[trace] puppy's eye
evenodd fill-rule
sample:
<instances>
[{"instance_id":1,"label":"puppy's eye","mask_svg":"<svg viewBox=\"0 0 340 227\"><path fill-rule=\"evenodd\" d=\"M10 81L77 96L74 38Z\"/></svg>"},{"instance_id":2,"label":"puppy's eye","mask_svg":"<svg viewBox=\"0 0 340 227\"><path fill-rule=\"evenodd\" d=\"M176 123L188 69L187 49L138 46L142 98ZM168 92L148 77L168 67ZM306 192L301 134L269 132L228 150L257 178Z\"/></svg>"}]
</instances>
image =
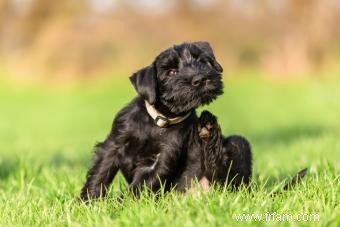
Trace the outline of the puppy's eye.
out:
<instances>
[{"instance_id":1,"label":"puppy's eye","mask_svg":"<svg viewBox=\"0 0 340 227\"><path fill-rule=\"evenodd\" d=\"M178 70L176 69L170 69L168 72L169 77L170 76L174 76L178 74Z\"/></svg>"}]
</instances>

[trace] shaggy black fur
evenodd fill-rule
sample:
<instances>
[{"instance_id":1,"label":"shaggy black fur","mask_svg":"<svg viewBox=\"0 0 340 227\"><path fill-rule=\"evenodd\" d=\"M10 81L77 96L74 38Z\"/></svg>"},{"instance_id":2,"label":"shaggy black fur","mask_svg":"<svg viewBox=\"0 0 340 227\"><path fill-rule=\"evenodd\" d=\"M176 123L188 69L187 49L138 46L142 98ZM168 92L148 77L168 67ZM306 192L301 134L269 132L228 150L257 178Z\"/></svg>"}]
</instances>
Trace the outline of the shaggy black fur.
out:
<instances>
[{"instance_id":1,"label":"shaggy black fur","mask_svg":"<svg viewBox=\"0 0 340 227\"><path fill-rule=\"evenodd\" d=\"M248 183L250 172L250 149L248 143L240 137L217 138L218 150L212 151L212 157L206 152L203 168L201 160L202 141L198 135L198 120L195 110L198 106L208 104L223 93L223 85L221 79L222 68L216 60L210 45L206 42L196 42L177 45L166 50L159 55L150 66L144 68L132 75L130 79L138 94L139 95L117 114L113 122L112 129L105 141L96 145L92 166L88 172L86 182L81 193L81 199L85 201L89 199L104 196L107 188L112 181L118 170L122 172L132 191L136 193L143 184L155 191L159 190L161 183L168 191L173 185L177 190L184 191L190 186L192 179L200 179L205 172L211 179L215 175L221 183L226 181L226 174L229 168L232 176L240 177L235 182L239 185L242 175ZM163 128L157 126L146 110L144 100L146 100L165 116L170 118L191 113L189 117L180 123ZM221 151L228 155L227 163L219 157ZM230 169L230 162L233 162Z\"/></svg>"},{"instance_id":2,"label":"shaggy black fur","mask_svg":"<svg viewBox=\"0 0 340 227\"><path fill-rule=\"evenodd\" d=\"M208 182L215 182L223 185L225 182L232 183L232 185L238 187L242 182L248 185L252 172L252 157L249 143L243 137L237 136L231 136L226 138L221 134L221 130L216 118L216 117L207 111L203 111L199 119L198 130L198 135L201 146L201 160L202 176L207 178Z\"/></svg>"}]
</instances>

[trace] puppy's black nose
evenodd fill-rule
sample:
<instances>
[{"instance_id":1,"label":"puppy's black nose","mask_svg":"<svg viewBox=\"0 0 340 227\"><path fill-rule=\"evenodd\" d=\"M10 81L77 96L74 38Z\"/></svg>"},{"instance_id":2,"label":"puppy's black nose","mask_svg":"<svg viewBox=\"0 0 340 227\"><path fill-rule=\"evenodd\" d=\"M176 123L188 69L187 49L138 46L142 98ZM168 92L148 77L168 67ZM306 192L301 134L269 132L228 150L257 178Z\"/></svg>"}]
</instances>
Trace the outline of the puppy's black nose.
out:
<instances>
[{"instance_id":1,"label":"puppy's black nose","mask_svg":"<svg viewBox=\"0 0 340 227\"><path fill-rule=\"evenodd\" d=\"M191 82L193 86L199 86L206 81L206 78L204 76L200 75L195 75L197 76L194 76Z\"/></svg>"}]
</instances>

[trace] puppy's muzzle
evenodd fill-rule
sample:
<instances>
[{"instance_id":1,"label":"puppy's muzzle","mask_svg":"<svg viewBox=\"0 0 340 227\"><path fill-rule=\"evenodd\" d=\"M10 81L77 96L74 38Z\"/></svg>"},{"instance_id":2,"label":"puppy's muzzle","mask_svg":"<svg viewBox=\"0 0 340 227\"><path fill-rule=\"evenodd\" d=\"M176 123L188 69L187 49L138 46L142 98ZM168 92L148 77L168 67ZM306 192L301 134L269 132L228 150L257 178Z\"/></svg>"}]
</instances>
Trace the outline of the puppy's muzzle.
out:
<instances>
[{"instance_id":1,"label":"puppy's muzzle","mask_svg":"<svg viewBox=\"0 0 340 227\"><path fill-rule=\"evenodd\" d=\"M197 87L203 84L207 81L207 78L205 76L201 75L197 75L195 76L194 76L191 82L192 85L196 87Z\"/></svg>"}]
</instances>

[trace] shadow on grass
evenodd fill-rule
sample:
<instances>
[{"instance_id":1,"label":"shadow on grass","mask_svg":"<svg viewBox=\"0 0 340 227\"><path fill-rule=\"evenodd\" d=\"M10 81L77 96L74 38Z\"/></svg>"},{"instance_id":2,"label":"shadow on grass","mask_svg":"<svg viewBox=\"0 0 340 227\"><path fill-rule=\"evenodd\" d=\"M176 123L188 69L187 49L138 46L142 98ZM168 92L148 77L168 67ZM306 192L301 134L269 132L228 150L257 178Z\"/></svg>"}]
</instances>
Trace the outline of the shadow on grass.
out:
<instances>
[{"instance_id":1,"label":"shadow on grass","mask_svg":"<svg viewBox=\"0 0 340 227\"><path fill-rule=\"evenodd\" d=\"M27 170L27 168L31 169L31 168L37 171L45 167L50 168L57 169L65 167L70 168L85 168L89 167L90 163L91 163L90 156L69 157L61 153L53 153L45 160L42 159L34 160L31 158L24 159L15 156L11 157L1 157L0 162L0 180L4 180L8 179L11 175L15 175L20 169Z\"/></svg>"},{"instance_id":2,"label":"shadow on grass","mask_svg":"<svg viewBox=\"0 0 340 227\"><path fill-rule=\"evenodd\" d=\"M296 171L287 171L287 173L281 173L278 177L277 175L273 176L270 175L265 177L265 178L259 176L262 174L254 174L252 178L252 180L253 182L262 184L265 183L265 188L271 189L273 188L281 185L282 186L286 183L291 181L300 171L305 169L306 168L302 168L300 169L296 169ZM307 168L306 174L307 175L302 178L303 179L310 174L309 171L309 167L305 167Z\"/></svg>"},{"instance_id":3,"label":"shadow on grass","mask_svg":"<svg viewBox=\"0 0 340 227\"><path fill-rule=\"evenodd\" d=\"M328 128L323 127L325 126L311 125L292 125L294 126L284 128L280 128L269 130L261 134L256 134L251 137L251 140L254 142L265 145L276 144L280 143L285 144L289 144L301 139L311 139L319 137L324 134L332 131L332 129Z\"/></svg>"},{"instance_id":4,"label":"shadow on grass","mask_svg":"<svg viewBox=\"0 0 340 227\"><path fill-rule=\"evenodd\" d=\"M19 167L19 160L16 158L3 157L0 161L0 180L4 180L8 178L11 174L17 171Z\"/></svg>"},{"instance_id":5,"label":"shadow on grass","mask_svg":"<svg viewBox=\"0 0 340 227\"><path fill-rule=\"evenodd\" d=\"M91 163L91 157L87 155L81 155L74 157L69 157L62 153L52 153L50 157L47 164L55 168L66 167L84 167L88 168Z\"/></svg>"}]
</instances>

